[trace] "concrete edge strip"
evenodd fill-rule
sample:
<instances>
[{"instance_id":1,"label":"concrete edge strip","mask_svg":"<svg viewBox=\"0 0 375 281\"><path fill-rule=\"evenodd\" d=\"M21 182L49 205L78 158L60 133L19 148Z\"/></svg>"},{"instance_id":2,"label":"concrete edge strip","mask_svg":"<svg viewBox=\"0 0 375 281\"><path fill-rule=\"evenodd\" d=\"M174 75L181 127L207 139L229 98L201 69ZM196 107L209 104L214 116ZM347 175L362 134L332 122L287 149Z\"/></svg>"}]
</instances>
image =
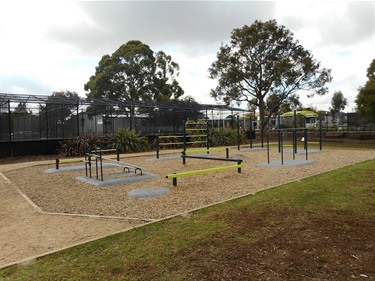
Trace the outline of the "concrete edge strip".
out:
<instances>
[{"instance_id":1,"label":"concrete edge strip","mask_svg":"<svg viewBox=\"0 0 375 281\"><path fill-rule=\"evenodd\" d=\"M31 205L36 211L42 214L60 216L84 217L86 218L107 219L128 220L134 220L150 222L156 221L153 219L148 219L136 218L128 217L108 216L94 215L84 214L66 213L50 212L44 211L36 204L24 193L11 182L4 174L0 172L0 175L6 182L9 185L20 194L27 203Z\"/></svg>"},{"instance_id":2,"label":"concrete edge strip","mask_svg":"<svg viewBox=\"0 0 375 281\"><path fill-rule=\"evenodd\" d=\"M0 175L8 184L9 185L20 194L23 198L25 200L38 212L41 213L43 213L43 210L38 206L24 193L11 182L4 174L0 172Z\"/></svg>"}]
</instances>

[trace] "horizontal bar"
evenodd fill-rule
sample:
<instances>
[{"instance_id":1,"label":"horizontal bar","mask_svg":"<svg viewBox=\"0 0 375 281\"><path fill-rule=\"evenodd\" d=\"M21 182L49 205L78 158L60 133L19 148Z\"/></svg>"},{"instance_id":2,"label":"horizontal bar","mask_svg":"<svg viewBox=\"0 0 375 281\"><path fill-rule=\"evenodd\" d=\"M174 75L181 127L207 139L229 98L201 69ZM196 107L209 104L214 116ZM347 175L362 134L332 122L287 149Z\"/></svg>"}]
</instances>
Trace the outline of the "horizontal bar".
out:
<instances>
[{"instance_id":1,"label":"horizontal bar","mask_svg":"<svg viewBox=\"0 0 375 281\"><path fill-rule=\"evenodd\" d=\"M84 160L84 158L78 158L80 159L76 158L78 159L58 159L59 163L64 163L75 162L79 162Z\"/></svg>"},{"instance_id":2,"label":"horizontal bar","mask_svg":"<svg viewBox=\"0 0 375 281\"><path fill-rule=\"evenodd\" d=\"M97 149L91 150L93 152L104 152L117 151L117 149L105 149L101 150Z\"/></svg>"},{"instance_id":3,"label":"horizontal bar","mask_svg":"<svg viewBox=\"0 0 375 281\"><path fill-rule=\"evenodd\" d=\"M181 135L181 136L176 135L173 135L169 136L159 136L158 135L159 139L168 138L181 138L185 136ZM192 137L205 137L208 135L186 135L185 137L187 138Z\"/></svg>"},{"instance_id":4,"label":"horizontal bar","mask_svg":"<svg viewBox=\"0 0 375 281\"><path fill-rule=\"evenodd\" d=\"M170 174L166 176L166 178L171 179L175 178L188 176L201 174L213 172L222 171L231 169L235 169L242 168L242 164L237 164L239 165L233 165L229 166L219 167L208 169L203 170L191 171L179 173Z\"/></svg>"},{"instance_id":5,"label":"horizontal bar","mask_svg":"<svg viewBox=\"0 0 375 281\"><path fill-rule=\"evenodd\" d=\"M189 153L204 152L216 151L220 151L228 149L232 149L229 147L212 147L214 148L210 148L206 149L208 148L196 149L186 150L185 153Z\"/></svg>"},{"instance_id":6,"label":"horizontal bar","mask_svg":"<svg viewBox=\"0 0 375 281\"><path fill-rule=\"evenodd\" d=\"M197 156L185 155L180 156L183 158L192 158L206 160L212 160L223 161L236 162L240 162L241 164L242 160L243 159L238 159L222 158L217 158L209 157Z\"/></svg>"},{"instance_id":7,"label":"horizontal bar","mask_svg":"<svg viewBox=\"0 0 375 281\"><path fill-rule=\"evenodd\" d=\"M171 145L184 144L184 142L176 142L174 143L159 143L159 145ZM208 141L196 141L192 142L185 142L187 144L204 143L205 143Z\"/></svg>"},{"instance_id":8,"label":"horizontal bar","mask_svg":"<svg viewBox=\"0 0 375 281\"><path fill-rule=\"evenodd\" d=\"M173 135L167 136L169 135L164 135L162 136L157 136L160 138L180 138L184 136L182 135Z\"/></svg>"}]
</instances>

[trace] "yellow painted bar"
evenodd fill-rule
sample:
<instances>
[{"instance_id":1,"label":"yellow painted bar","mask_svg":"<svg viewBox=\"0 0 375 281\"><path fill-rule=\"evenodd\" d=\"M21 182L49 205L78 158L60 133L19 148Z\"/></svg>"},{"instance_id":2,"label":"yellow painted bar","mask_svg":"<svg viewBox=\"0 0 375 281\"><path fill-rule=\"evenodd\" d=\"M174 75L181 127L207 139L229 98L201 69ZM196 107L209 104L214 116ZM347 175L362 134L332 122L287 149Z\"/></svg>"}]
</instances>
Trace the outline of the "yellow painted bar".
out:
<instances>
[{"instance_id":1,"label":"yellow painted bar","mask_svg":"<svg viewBox=\"0 0 375 281\"><path fill-rule=\"evenodd\" d=\"M117 149L106 149L100 150L94 149L96 150L92 150L92 152L104 152L117 151Z\"/></svg>"},{"instance_id":2,"label":"yellow painted bar","mask_svg":"<svg viewBox=\"0 0 375 281\"><path fill-rule=\"evenodd\" d=\"M215 147L211 148L207 149L208 148L196 149L186 150L185 152L186 154L190 154L200 152L204 152L219 151L226 150L228 148L229 150L232 148L228 147Z\"/></svg>"},{"instance_id":3,"label":"yellow painted bar","mask_svg":"<svg viewBox=\"0 0 375 281\"><path fill-rule=\"evenodd\" d=\"M175 135L174 136L172 135L170 136L159 136L159 139L168 138L181 138L185 137L183 135L179 136ZM186 135L186 138L191 137L205 137L208 135Z\"/></svg>"},{"instance_id":4,"label":"yellow painted bar","mask_svg":"<svg viewBox=\"0 0 375 281\"><path fill-rule=\"evenodd\" d=\"M78 158L76 159L59 159L59 163L63 163L76 162L84 161L84 158Z\"/></svg>"},{"instance_id":5,"label":"yellow painted bar","mask_svg":"<svg viewBox=\"0 0 375 281\"><path fill-rule=\"evenodd\" d=\"M176 145L185 144L182 142L177 142L173 143L159 143L159 145ZM195 141L193 142L186 142L186 144L190 144L201 143L205 143L208 141Z\"/></svg>"},{"instance_id":6,"label":"yellow painted bar","mask_svg":"<svg viewBox=\"0 0 375 281\"><path fill-rule=\"evenodd\" d=\"M213 168L202 170L193 171L178 173L170 174L166 176L166 178L171 179L175 178L188 176L202 174L212 172L222 171L231 169L235 169L242 168L242 164L238 164L240 165L235 165L220 167Z\"/></svg>"},{"instance_id":7,"label":"yellow painted bar","mask_svg":"<svg viewBox=\"0 0 375 281\"><path fill-rule=\"evenodd\" d=\"M170 136L157 136L160 138L181 138L184 136L182 135L178 136L180 135L172 135Z\"/></svg>"}]
</instances>

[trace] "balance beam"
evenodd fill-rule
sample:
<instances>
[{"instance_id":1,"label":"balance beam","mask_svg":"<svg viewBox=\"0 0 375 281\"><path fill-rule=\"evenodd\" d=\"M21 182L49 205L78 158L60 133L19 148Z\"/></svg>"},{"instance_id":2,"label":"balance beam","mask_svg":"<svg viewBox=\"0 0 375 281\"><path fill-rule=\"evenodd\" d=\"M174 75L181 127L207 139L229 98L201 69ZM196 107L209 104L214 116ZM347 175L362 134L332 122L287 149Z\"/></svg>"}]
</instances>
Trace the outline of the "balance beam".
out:
<instances>
[{"instance_id":1,"label":"balance beam","mask_svg":"<svg viewBox=\"0 0 375 281\"><path fill-rule=\"evenodd\" d=\"M59 164L61 163L65 163L80 162L86 160L83 158L77 158L65 159L61 159L61 160L57 158L55 161L56 165L56 169L59 169Z\"/></svg>"},{"instance_id":2,"label":"balance beam","mask_svg":"<svg viewBox=\"0 0 375 281\"><path fill-rule=\"evenodd\" d=\"M143 174L143 170L145 170L145 169L138 166L136 166L126 163L111 159L111 158L104 157L103 155L99 155L90 153L89 156L96 157L94 158L102 159L101 161L105 160L113 163L113 165L125 168L123 169L125 172L125 169L134 168L135 173L136 173L138 169L141 173L142 176Z\"/></svg>"},{"instance_id":3,"label":"balance beam","mask_svg":"<svg viewBox=\"0 0 375 281\"><path fill-rule=\"evenodd\" d=\"M239 164L235 165L220 167L213 168L201 170L184 172L180 173L175 173L167 175L166 178L174 180L173 181L173 186L177 186L177 178L182 177L190 176L195 175L221 171L233 169L237 169L238 173L241 173L242 164Z\"/></svg>"},{"instance_id":4,"label":"balance beam","mask_svg":"<svg viewBox=\"0 0 375 281\"><path fill-rule=\"evenodd\" d=\"M159 146L166 145L180 145L185 143L183 142L174 142L172 143L159 143ZM205 143L208 141L192 141L188 142L184 142L187 144L203 143Z\"/></svg>"},{"instance_id":5,"label":"balance beam","mask_svg":"<svg viewBox=\"0 0 375 281\"><path fill-rule=\"evenodd\" d=\"M191 154L199 152L204 152L219 151L228 150L231 148L227 147L213 147L211 148L206 148L194 149L186 150L185 153L187 154Z\"/></svg>"}]
</instances>

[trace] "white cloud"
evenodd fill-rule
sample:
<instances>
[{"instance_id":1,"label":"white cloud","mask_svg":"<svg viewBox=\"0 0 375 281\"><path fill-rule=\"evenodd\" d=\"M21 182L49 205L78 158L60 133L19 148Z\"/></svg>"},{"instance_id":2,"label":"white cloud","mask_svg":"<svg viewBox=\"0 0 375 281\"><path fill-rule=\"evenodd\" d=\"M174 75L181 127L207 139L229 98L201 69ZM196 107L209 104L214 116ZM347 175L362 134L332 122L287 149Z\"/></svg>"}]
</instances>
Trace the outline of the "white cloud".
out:
<instances>
[{"instance_id":1,"label":"white cloud","mask_svg":"<svg viewBox=\"0 0 375 281\"><path fill-rule=\"evenodd\" d=\"M65 90L78 91L84 97L83 86L94 73L97 65L103 55L111 54L127 41L137 39L147 44L155 51L164 50L181 66L180 75L178 79L186 94L194 96L197 101L204 103L215 103L209 96L209 91L216 86L216 82L208 78L208 68L215 59L221 43L228 43L232 29L252 24L256 20L266 21L274 18L289 29L306 49L311 50L315 58L322 63L323 67L331 68L334 79L330 86L330 96L316 97L312 100L302 99L305 105L315 104L320 109L328 109L333 92L340 89L350 102L348 110L352 109L358 87L366 82L366 70L375 55L375 1L279 1L275 2L265 1L89 1L0 1L0 92L40 94L50 95L53 91Z\"/></svg>"},{"instance_id":2,"label":"white cloud","mask_svg":"<svg viewBox=\"0 0 375 281\"><path fill-rule=\"evenodd\" d=\"M355 108L355 98L358 92L358 87L363 85L366 81L366 70L373 59L375 59L375 1L281 1L276 3L276 18L279 24L283 24L294 33L294 38L300 42L303 47L311 51L315 59L321 63L323 67L332 69L333 82L328 84L329 90L329 95L322 97L315 97L312 99L308 99L301 95L301 99L304 104L314 104L320 109L329 109L332 96L335 91L341 91L348 100L347 112Z\"/></svg>"}]
</instances>

